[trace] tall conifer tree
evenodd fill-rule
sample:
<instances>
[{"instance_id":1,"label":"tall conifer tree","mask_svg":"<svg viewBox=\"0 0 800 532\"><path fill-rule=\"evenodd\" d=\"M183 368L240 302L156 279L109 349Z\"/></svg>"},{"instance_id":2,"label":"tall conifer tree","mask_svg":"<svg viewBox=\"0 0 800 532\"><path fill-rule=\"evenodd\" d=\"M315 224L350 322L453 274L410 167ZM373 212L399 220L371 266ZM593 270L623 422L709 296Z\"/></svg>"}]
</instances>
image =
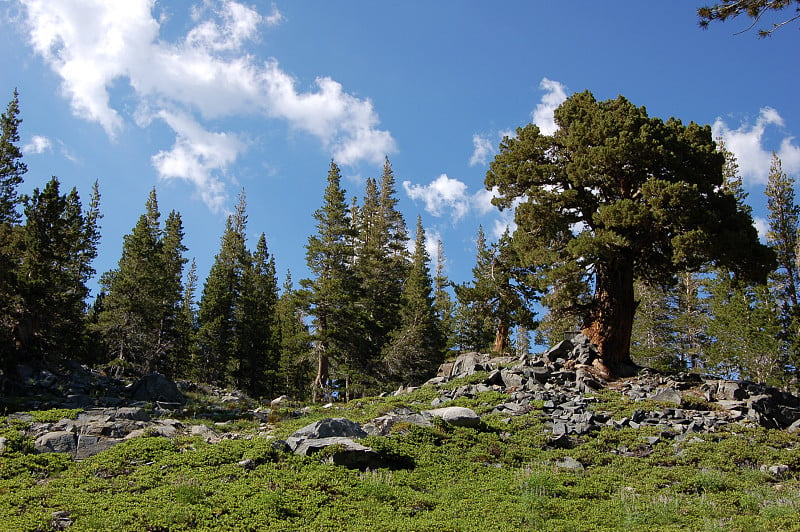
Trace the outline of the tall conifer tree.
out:
<instances>
[{"instance_id":1,"label":"tall conifer tree","mask_svg":"<svg viewBox=\"0 0 800 532\"><path fill-rule=\"evenodd\" d=\"M384 359L390 375L397 381L408 384L418 384L431 377L444 359L445 338L434 308L433 288L429 268L429 259L425 246L425 232L418 216L414 252L401 298L400 317L400 326L391 333L390 343L386 346Z\"/></svg>"},{"instance_id":2,"label":"tall conifer tree","mask_svg":"<svg viewBox=\"0 0 800 532\"><path fill-rule=\"evenodd\" d=\"M199 379L222 385L235 382L238 371L238 363L236 355L236 308L241 293L243 275L251 260L246 248L245 235L247 221L245 196L242 192L235 212L227 218L225 230L221 238L220 249L216 256L204 286L198 313L198 355L200 359L196 367Z\"/></svg>"},{"instance_id":3,"label":"tall conifer tree","mask_svg":"<svg viewBox=\"0 0 800 532\"><path fill-rule=\"evenodd\" d=\"M114 364L121 370L129 369L135 373L159 371L173 375L177 362L175 358L182 342L178 322L179 309L183 294L181 282L183 269L186 259L182 256L186 249L182 242L184 234L180 215L173 210L162 229L156 190L152 189L147 199L145 213L141 215L131 233L124 236L122 254L117 267L102 276L101 281L105 294L97 326L115 359Z\"/></svg>"},{"instance_id":4,"label":"tall conifer tree","mask_svg":"<svg viewBox=\"0 0 800 532\"><path fill-rule=\"evenodd\" d=\"M94 272L90 264L95 257L98 236L99 200L96 190L89 211L83 213L79 195L74 187L68 194L61 194L58 180L54 176L41 191L37 188L25 200L22 261L18 270L19 282L23 298L23 314L18 326L18 339L23 349L44 356L51 354L72 357L79 356L83 348L85 327L86 301L89 291L86 284Z\"/></svg>"},{"instance_id":5,"label":"tall conifer tree","mask_svg":"<svg viewBox=\"0 0 800 532\"><path fill-rule=\"evenodd\" d=\"M308 239L306 258L309 269L315 278L302 280L309 313L313 318L313 331L314 347L317 358L317 374L315 378L313 398L317 399L329 391L331 362L342 363L342 375L348 376L353 368L351 358L357 347L358 336L352 329L359 326L357 304L360 298L359 288L353 266L355 251L353 245L354 231L345 197L345 192L341 187L341 175L338 166L331 160L322 206L314 214L317 232Z\"/></svg>"},{"instance_id":6,"label":"tall conifer tree","mask_svg":"<svg viewBox=\"0 0 800 532\"><path fill-rule=\"evenodd\" d=\"M280 370L281 382L280 391L295 399L301 400L307 398L310 392L316 366L312 359L311 336L305 321L305 313L303 309L303 303L293 285L291 273L287 271L283 289L278 302L278 318L280 329Z\"/></svg>"},{"instance_id":7,"label":"tall conifer tree","mask_svg":"<svg viewBox=\"0 0 800 532\"><path fill-rule=\"evenodd\" d=\"M279 384L278 380L280 357L280 332L277 311L278 292L274 258L268 252L265 235L261 233L250 263L246 267L243 274L242 287L236 306L236 351L234 355L238 362L237 385L251 395L260 397L274 395Z\"/></svg>"},{"instance_id":8,"label":"tall conifer tree","mask_svg":"<svg viewBox=\"0 0 800 532\"><path fill-rule=\"evenodd\" d=\"M18 92L15 90L5 112L0 115L0 367L11 365L17 353L14 331L19 321L21 305L20 290L17 284L16 267L20 259L20 214L18 210L20 199L17 190L28 168L22 161L22 153L19 147L19 127L22 121L19 117L19 107Z\"/></svg>"}]
</instances>

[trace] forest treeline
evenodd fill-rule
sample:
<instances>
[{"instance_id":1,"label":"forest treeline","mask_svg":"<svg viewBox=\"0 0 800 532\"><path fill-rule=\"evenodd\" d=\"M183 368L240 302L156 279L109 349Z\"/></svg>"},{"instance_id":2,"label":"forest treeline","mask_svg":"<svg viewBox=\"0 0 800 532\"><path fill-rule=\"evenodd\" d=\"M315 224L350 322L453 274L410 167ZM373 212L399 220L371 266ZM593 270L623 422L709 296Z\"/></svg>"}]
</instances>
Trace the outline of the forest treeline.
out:
<instances>
[{"instance_id":1,"label":"forest treeline","mask_svg":"<svg viewBox=\"0 0 800 532\"><path fill-rule=\"evenodd\" d=\"M41 364L69 358L119 376L159 371L175 379L188 379L241 389L254 397L326 398L333 391L348 396L380 392L401 384L417 384L429 378L450 352L471 350L523 354L530 351L529 337L553 345L569 330L592 330L591 298L599 283L560 283L555 290L542 281L548 251L530 246L534 230L505 235L490 244L479 227L472 281L454 285L445 274L441 241L435 258L427 256L424 230L418 217L413 238L397 205L394 172L387 158L380 179L367 178L363 199L347 198L336 162L331 162L319 209L313 214L317 231L308 238L305 253L310 277L295 283L289 271L280 281L263 232L250 249L245 191L227 219L209 275L200 287L194 262L188 259L180 213L173 211L162 217L155 188L144 203L143 213L124 238L117 267L100 275L100 292L92 299L86 284L97 274L92 267L100 237L100 194L96 183L86 203L75 189L64 192L55 176L28 196L17 193L27 171L19 145L20 109L17 91L2 116L0 147L0 361L5 372L18 363ZM670 371L697 370L753 379L784 387L794 386L798 359L798 217L793 178L782 171L779 159L774 155L767 190L769 214L768 253L757 262L771 265L767 280L744 275L724 260L674 262L665 275L636 275L629 351L636 362ZM751 218L734 156L718 141L704 140L711 172L719 172L719 183L700 196L724 199L745 222ZM509 189L531 198L535 189L522 187L523 178L505 181L505 162L528 149L524 141L565 143L563 138L520 129L516 139L506 139L487 177L487 186L495 186L510 199ZM569 100L557 118L567 132L570 104L598 117L645 112L622 101L598 103L584 94ZM570 195L573 184L558 190L551 178L546 194ZM559 269L573 271L580 262L554 257ZM573 208L568 206L570 235L580 235ZM685 135L685 126L666 123L667 130ZM604 243L605 249L624 249L620 239ZM535 227L518 214L517 221L522 229ZM637 201L635 193L622 204ZM598 227L583 228L600 235Z\"/></svg>"}]
</instances>

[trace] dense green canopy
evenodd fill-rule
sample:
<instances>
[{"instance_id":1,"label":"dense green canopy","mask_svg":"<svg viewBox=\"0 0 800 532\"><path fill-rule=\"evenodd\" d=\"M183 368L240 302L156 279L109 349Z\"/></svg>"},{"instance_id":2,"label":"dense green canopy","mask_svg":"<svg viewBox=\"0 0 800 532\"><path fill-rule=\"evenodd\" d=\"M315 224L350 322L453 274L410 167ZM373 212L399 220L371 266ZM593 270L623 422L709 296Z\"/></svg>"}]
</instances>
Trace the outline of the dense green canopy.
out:
<instances>
[{"instance_id":1,"label":"dense green canopy","mask_svg":"<svg viewBox=\"0 0 800 532\"><path fill-rule=\"evenodd\" d=\"M496 205L506 209L517 203L514 245L533 271L532 281L545 295L544 302L552 309L576 313L583 318L584 330L598 345L606 365L619 369L630 364L630 336L635 307L633 284L636 278L659 284L670 284L676 272L695 269L708 262L726 266L738 274L753 279L764 279L774 261L771 250L759 243L750 215L741 209L734 195L724 191L722 173L724 158L718 151L708 126L649 117L644 107L636 107L623 97L600 102L588 91L570 96L555 112L556 133L545 136L535 124L517 130L516 138L505 138L486 176L486 188L497 187Z\"/></svg>"}]
</instances>

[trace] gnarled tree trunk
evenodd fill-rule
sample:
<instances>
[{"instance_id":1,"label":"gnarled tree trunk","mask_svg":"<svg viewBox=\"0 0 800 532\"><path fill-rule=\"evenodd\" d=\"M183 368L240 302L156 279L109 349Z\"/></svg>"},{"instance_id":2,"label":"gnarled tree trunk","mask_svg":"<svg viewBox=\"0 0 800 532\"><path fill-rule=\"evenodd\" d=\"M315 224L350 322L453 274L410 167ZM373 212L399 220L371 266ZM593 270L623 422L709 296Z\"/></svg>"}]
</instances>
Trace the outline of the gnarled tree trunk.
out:
<instances>
[{"instance_id":1,"label":"gnarled tree trunk","mask_svg":"<svg viewBox=\"0 0 800 532\"><path fill-rule=\"evenodd\" d=\"M592 312L584 326L583 332L598 348L601 360L612 375L622 376L632 373L636 367L630 356L631 340L634 316L637 303L634 296L633 260L621 258L597 265L596 284Z\"/></svg>"}]
</instances>

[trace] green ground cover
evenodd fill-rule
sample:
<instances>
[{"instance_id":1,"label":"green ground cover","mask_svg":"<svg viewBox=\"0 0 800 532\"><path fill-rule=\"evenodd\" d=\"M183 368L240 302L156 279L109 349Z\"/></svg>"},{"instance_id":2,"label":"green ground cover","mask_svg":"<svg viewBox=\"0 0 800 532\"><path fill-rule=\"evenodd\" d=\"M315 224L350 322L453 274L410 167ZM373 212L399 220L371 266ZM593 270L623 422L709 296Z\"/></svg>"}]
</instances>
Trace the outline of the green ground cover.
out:
<instances>
[{"instance_id":1,"label":"green ground cover","mask_svg":"<svg viewBox=\"0 0 800 532\"><path fill-rule=\"evenodd\" d=\"M0 435L8 440L0 461L0 521L4 530L53 530L53 514L62 510L71 522L69 531L97 530L134 531L151 530L413 531L626 530L800 530L800 438L782 431L732 425L731 431L702 435L679 442L665 438L651 445L645 441L650 431L607 428L583 437L570 449L550 449L540 409L514 418L493 414L484 415L480 429L457 428L438 423L431 427L399 426L390 437L367 437L363 442L386 457L392 468L363 471L345 469L327 462L324 454L303 458L273 449L271 439L258 435L258 423L239 422L240 438L209 445L198 438L143 437L128 441L78 463L61 454L34 454L31 440L20 436L21 422L2 420ZM316 419L340 416L363 422L398 406L415 407L431 394L424 389L404 397L363 399L329 409L314 407L307 416L279 421L272 433L281 438ZM623 414L629 405L606 392L598 401L597 408ZM485 394L459 403L478 410L489 401L502 402L504 397ZM781 463L789 470L776 476L763 468ZM37 419L49 419L57 414L41 413ZM566 457L576 459L583 467L575 467Z\"/></svg>"}]
</instances>

